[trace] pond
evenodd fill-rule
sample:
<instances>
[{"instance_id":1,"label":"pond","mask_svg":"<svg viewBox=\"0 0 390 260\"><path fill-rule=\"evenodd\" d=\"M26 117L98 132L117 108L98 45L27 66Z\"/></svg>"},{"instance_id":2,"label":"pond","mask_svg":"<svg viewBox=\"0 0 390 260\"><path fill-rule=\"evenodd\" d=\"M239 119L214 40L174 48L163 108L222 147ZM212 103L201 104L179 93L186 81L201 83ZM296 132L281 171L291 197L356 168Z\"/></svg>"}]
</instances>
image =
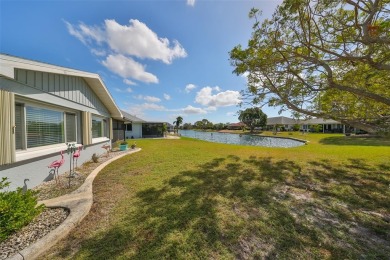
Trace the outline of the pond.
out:
<instances>
[{"instance_id":1,"label":"pond","mask_svg":"<svg viewBox=\"0 0 390 260\"><path fill-rule=\"evenodd\" d=\"M278 147L287 148L301 146L305 144L305 142L287 138L273 137L260 136L250 135L244 135L227 133L211 132L205 132L190 130L179 130L179 134L182 136L194 138L211 142L223 143L230 144L249 145L253 146L274 147Z\"/></svg>"}]
</instances>

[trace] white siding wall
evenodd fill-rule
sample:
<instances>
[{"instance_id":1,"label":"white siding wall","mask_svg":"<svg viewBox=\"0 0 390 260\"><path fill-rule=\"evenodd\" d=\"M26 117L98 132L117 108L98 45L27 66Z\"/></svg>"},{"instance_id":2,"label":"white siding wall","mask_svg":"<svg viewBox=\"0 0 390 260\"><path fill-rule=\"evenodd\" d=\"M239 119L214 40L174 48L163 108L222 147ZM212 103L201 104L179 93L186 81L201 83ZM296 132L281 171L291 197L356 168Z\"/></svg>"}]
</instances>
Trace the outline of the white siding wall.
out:
<instances>
[{"instance_id":1,"label":"white siding wall","mask_svg":"<svg viewBox=\"0 0 390 260\"><path fill-rule=\"evenodd\" d=\"M142 138L142 123L133 123L132 126L132 131L127 131L125 132L126 138L130 139L133 135L134 138Z\"/></svg>"}]
</instances>

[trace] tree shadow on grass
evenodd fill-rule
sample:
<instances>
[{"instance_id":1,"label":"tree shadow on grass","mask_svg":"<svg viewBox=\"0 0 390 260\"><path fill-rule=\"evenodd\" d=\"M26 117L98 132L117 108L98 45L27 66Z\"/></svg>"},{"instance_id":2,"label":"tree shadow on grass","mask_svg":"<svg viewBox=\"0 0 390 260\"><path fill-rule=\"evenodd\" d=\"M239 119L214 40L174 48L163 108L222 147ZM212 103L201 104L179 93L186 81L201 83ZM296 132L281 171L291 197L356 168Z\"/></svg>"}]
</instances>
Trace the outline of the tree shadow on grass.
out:
<instances>
[{"instance_id":1,"label":"tree shadow on grass","mask_svg":"<svg viewBox=\"0 0 390 260\"><path fill-rule=\"evenodd\" d=\"M217 259L234 258L238 259L269 258L339 258L380 257L388 255L390 248L374 242L382 243L389 239L389 224L377 215L354 213L365 209L369 211L380 207L384 214L390 210L389 201L382 201L384 195L389 195L385 188L389 179L389 173L381 172L381 167L367 166L362 160L352 172L349 165L336 166L328 161L312 162L305 168L290 160L275 160L270 157L266 158L251 157L245 160L231 154L225 158L216 158L189 171L183 171L168 180L160 187L146 189L136 194L136 200L125 216L108 230L84 242L78 256L98 259L115 258L148 259ZM367 240L356 238L364 235L373 237ZM382 195L375 193L375 188ZM355 165L357 161L350 161Z\"/></svg>"},{"instance_id":2,"label":"tree shadow on grass","mask_svg":"<svg viewBox=\"0 0 390 260\"><path fill-rule=\"evenodd\" d=\"M327 137L320 140L319 142L320 144L329 145L347 145L368 146L390 146L390 138L373 137L359 136L330 136L332 137Z\"/></svg>"}]
</instances>

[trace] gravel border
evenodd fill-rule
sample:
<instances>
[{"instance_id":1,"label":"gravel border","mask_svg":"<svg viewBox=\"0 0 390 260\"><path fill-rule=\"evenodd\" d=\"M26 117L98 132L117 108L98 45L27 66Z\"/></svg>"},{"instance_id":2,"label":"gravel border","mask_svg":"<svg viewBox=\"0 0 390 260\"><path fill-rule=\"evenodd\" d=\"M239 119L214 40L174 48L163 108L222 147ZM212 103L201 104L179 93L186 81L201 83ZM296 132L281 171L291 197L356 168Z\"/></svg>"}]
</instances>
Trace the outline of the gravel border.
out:
<instances>
[{"instance_id":1,"label":"gravel border","mask_svg":"<svg viewBox=\"0 0 390 260\"><path fill-rule=\"evenodd\" d=\"M58 227L66 220L70 213L70 209L63 207L51 207L49 206L31 222L26 226L0 243L0 259L14 258L20 256L22 257L19 252L29 247ZM48 200L76 192L82 186L89 175L98 167L108 161L116 157L129 153L132 149L125 151L114 150L108 154L101 155L97 163L90 161L85 163L77 169L77 172L71 180L71 188L68 187L68 180L69 172L59 175L59 184L54 180L43 183L32 189L39 192L37 196L40 201Z\"/></svg>"}]
</instances>

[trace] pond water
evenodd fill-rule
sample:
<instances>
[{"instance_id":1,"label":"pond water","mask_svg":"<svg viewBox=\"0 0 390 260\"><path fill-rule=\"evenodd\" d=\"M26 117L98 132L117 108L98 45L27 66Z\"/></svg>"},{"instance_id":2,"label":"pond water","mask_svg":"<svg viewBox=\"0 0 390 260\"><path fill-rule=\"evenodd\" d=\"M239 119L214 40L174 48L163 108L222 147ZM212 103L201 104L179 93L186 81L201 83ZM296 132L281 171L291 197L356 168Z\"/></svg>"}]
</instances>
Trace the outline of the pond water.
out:
<instances>
[{"instance_id":1,"label":"pond water","mask_svg":"<svg viewBox=\"0 0 390 260\"><path fill-rule=\"evenodd\" d=\"M230 144L249 145L253 146L274 147L281 147L285 148L301 146L305 144L304 142L287 138L271 137L260 136L248 135L243 135L226 133L212 132L205 132L190 130L179 130L179 134L182 136L194 138L211 142L223 143Z\"/></svg>"}]
</instances>

